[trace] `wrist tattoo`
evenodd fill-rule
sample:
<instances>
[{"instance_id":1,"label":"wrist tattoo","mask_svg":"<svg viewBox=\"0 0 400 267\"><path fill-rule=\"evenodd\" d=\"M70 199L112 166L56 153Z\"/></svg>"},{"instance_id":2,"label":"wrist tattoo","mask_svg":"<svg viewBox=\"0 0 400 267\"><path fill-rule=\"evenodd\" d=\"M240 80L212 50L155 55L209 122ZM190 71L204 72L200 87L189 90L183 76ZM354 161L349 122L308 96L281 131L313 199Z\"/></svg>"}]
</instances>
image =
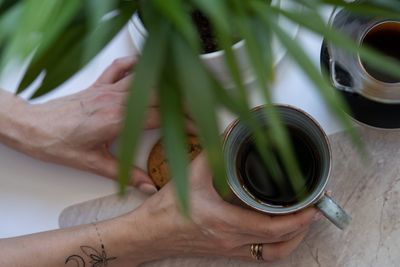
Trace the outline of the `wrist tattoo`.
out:
<instances>
[{"instance_id":1,"label":"wrist tattoo","mask_svg":"<svg viewBox=\"0 0 400 267\"><path fill-rule=\"evenodd\" d=\"M105 248L96 223L93 223L94 228L95 227L97 235L99 239L101 247L101 252L100 252L94 248L89 246L80 246L80 248L84 256L76 254L70 256L66 258L65 263L66 264L73 262L75 263L77 267L86 267L86 265L92 267L103 267L108 266L110 260L111 261L117 259L116 257L109 257L107 256Z\"/></svg>"}]
</instances>

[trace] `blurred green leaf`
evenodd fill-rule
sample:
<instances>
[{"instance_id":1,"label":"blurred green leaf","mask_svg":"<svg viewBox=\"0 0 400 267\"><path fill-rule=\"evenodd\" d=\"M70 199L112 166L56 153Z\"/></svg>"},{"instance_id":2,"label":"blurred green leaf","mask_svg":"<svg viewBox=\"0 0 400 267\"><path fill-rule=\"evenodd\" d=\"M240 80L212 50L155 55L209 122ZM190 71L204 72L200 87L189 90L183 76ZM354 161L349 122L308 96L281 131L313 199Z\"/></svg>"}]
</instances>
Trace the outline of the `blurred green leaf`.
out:
<instances>
[{"instance_id":1,"label":"blurred green leaf","mask_svg":"<svg viewBox=\"0 0 400 267\"><path fill-rule=\"evenodd\" d=\"M233 81L236 88L235 88L244 105L248 105L247 94L243 82L242 75L239 70L238 63L233 50L234 41L232 29L232 25L229 25L228 21L229 21L228 11L226 7L222 1L212 2L216 4L212 5L211 4L210 0L193 0L199 5L199 9L207 16L214 27L216 36L220 47L224 52L226 66L227 66L232 76Z\"/></svg>"},{"instance_id":2,"label":"blurred green leaf","mask_svg":"<svg viewBox=\"0 0 400 267\"><path fill-rule=\"evenodd\" d=\"M0 16L1 16L5 15L3 14L8 12L16 5L22 5L23 0L0 0Z\"/></svg>"},{"instance_id":3,"label":"blurred green leaf","mask_svg":"<svg viewBox=\"0 0 400 267\"><path fill-rule=\"evenodd\" d=\"M213 23L218 41L225 54L225 61L236 87L231 89L232 93L236 93L240 104L233 109L232 110L238 115L240 120L253 132L254 140L259 148L259 152L274 177L278 177L282 176L281 170L278 167L277 159L270 149L271 145L265 133L256 119L252 115L250 109L251 109L247 95L247 91L243 83L243 80L237 63L238 63L232 46L233 44L233 37L234 35L231 30L231 26L237 28L236 25L229 25L228 10L221 0L215 6L211 4L209 0L195 0L199 5L200 9L208 16ZM226 95L219 101L223 101L228 99ZM223 90L214 89L221 93ZM243 108L238 109L239 105ZM278 185L280 180L277 180Z\"/></svg>"},{"instance_id":4,"label":"blurred green leaf","mask_svg":"<svg viewBox=\"0 0 400 267\"><path fill-rule=\"evenodd\" d=\"M224 158L222 153L222 149L216 115L216 100L212 88L212 82L209 76L206 72L198 56L194 54L189 45L184 42L179 35L175 35L172 51L180 85L184 90L185 99L190 108L191 114L198 127L199 135L209 161L210 165L214 172L215 185L221 194L227 194L228 187L226 182Z\"/></svg>"},{"instance_id":5,"label":"blurred green leaf","mask_svg":"<svg viewBox=\"0 0 400 267\"><path fill-rule=\"evenodd\" d=\"M23 7L22 3L17 3L19 4L14 5L8 9L7 8L7 12L4 15L0 16L0 47L4 47L6 44L6 42L14 31L15 26L18 22L19 21L22 14ZM0 55L2 55L1 50L0 51Z\"/></svg>"},{"instance_id":6,"label":"blurred green leaf","mask_svg":"<svg viewBox=\"0 0 400 267\"><path fill-rule=\"evenodd\" d=\"M23 92L40 74L42 72L46 70L54 70L58 66L60 62L66 54L70 51L71 47L74 47L77 43L82 42L86 32L88 30L86 25L80 18L74 22L72 27L70 27L61 35L55 40L53 44L49 47L41 54L35 54L17 90L17 94ZM66 75L57 80L58 79L53 80L55 86L44 90L43 94L55 88L57 85L62 83L66 79L70 77ZM76 71L77 65L79 64L79 60L75 60L74 64L70 72ZM51 76L51 71L47 74Z\"/></svg>"},{"instance_id":7,"label":"blurred green leaf","mask_svg":"<svg viewBox=\"0 0 400 267\"><path fill-rule=\"evenodd\" d=\"M249 101L247 95L247 91L243 83L237 60L232 46L233 42L233 35L231 31L231 26L235 27L236 25L228 25L229 17L227 16L228 11L221 1L216 4L216 7L211 5L209 0L195 0L199 5L200 9L208 16L213 23L218 41L225 54L225 61L234 82L235 88L231 88L231 92L236 94L242 108L238 109L237 105L233 110L239 117L242 122L249 127L253 133L259 151L274 177L278 177L282 175L278 165L277 160L273 153L268 149L271 145L259 124L252 116L250 109ZM219 100L223 101L228 99L226 95ZM223 90L214 89L221 93ZM215 86L219 86L216 82Z\"/></svg>"},{"instance_id":8,"label":"blurred green leaf","mask_svg":"<svg viewBox=\"0 0 400 267\"><path fill-rule=\"evenodd\" d=\"M359 46L354 40L335 29L332 28L326 24L319 14L315 11L309 11L309 13L301 14L291 11L286 11L281 9L273 8L273 10L282 14L293 21L325 37L327 41L331 42L337 46L352 54L357 54L372 66L396 77L400 77L400 61L388 57L378 52L363 46Z\"/></svg>"},{"instance_id":9,"label":"blurred green leaf","mask_svg":"<svg viewBox=\"0 0 400 267\"><path fill-rule=\"evenodd\" d=\"M269 25L291 56L297 63L305 74L309 77L325 100L330 108L334 113L343 125L349 132L352 137L353 141L357 144L360 149L362 148L361 141L358 134L346 114L351 114L342 98L337 94L335 90L325 78L320 74L320 70L318 68L311 60L300 46L300 45L293 41L288 34L277 25L274 19L274 14L264 10L259 10L259 14L264 18L265 23ZM257 7L254 9L258 10Z\"/></svg>"},{"instance_id":10,"label":"blurred green leaf","mask_svg":"<svg viewBox=\"0 0 400 267\"><path fill-rule=\"evenodd\" d=\"M172 77L173 77L173 71L171 74L171 68L165 67L163 80L164 82L159 85L160 106L160 110L162 126L163 140L168 161L168 165L171 176L174 183L178 199L185 214L189 214L188 181L188 174L187 167L189 163L187 145L187 137L185 133L184 118L184 114L182 106L182 97L178 86Z\"/></svg>"},{"instance_id":11,"label":"blurred green leaf","mask_svg":"<svg viewBox=\"0 0 400 267\"><path fill-rule=\"evenodd\" d=\"M80 10L82 5L82 1L76 0L70 0L66 1L61 1L58 6L57 10L54 10L51 16L48 18L47 23L44 23L43 36L42 40L40 42L39 46L35 52L36 54L40 55L45 49L51 45L54 40L60 35L62 35L62 32Z\"/></svg>"},{"instance_id":12,"label":"blurred green leaf","mask_svg":"<svg viewBox=\"0 0 400 267\"><path fill-rule=\"evenodd\" d=\"M64 7L63 0L44 0L40 1L30 0L26 0L24 3L21 15L17 25L14 25L14 33L6 48L5 54L0 65L0 66L4 67L9 60L12 59L21 62L27 58L30 53L31 53L47 40L51 38L53 33L59 26L62 19L61 9ZM76 0L71 0L70 3L80 3Z\"/></svg>"},{"instance_id":13,"label":"blurred green leaf","mask_svg":"<svg viewBox=\"0 0 400 267\"><path fill-rule=\"evenodd\" d=\"M127 103L121 136L121 142L119 148L119 158L120 162L118 179L120 188L120 194L124 193L125 189L130 177L132 162L133 162L140 135L142 131L146 115L147 106L153 89L157 84L160 79L163 67L165 63L167 50L167 38L169 31L169 25L164 23L158 26L158 31L149 35L144 47L141 59L136 67L135 78L127 100Z\"/></svg>"},{"instance_id":14,"label":"blurred green leaf","mask_svg":"<svg viewBox=\"0 0 400 267\"><path fill-rule=\"evenodd\" d=\"M225 0L221 1L209 0L192 0L196 5L203 13L207 15L207 16L221 32L228 33L232 32L231 31L231 26L229 23L229 9L228 11L229 4L228 6Z\"/></svg>"},{"instance_id":15,"label":"blurred green leaf","mask_svg":"<svg viewBox=\"0 0 400 267\"><path fill-rule=\"evenodd\" d=\"M239 21L238 28L241 34L245 38L246 44L246 48L247 54L256 77L257 84L268 106L265 110L265 114L268 119L270 136L273 140L280 158L281 158L295 192L301 192L301 189L304 188L304 180L297 161L287 130L282 121L277 110L273 105L269 91L267 75L268 71L272 64L272 50L262 50L270 48L272 46L265 47L259 46L265 42L259 42L256 37L257 32L252 26L259 27L259 23L255 23L250 17L246 17L244 10L245 4L239 0L235 0L236 7L238 15L237 20ZM283 175L273 177L279 186L284 186ZM269 29L268 25L264 25L265 29ZM263 162L268 163L267 158L266 157ZM271 150L272 148L268 147L264 149ZM264 9L268 6L264 5ZM259 51L265 51L263 53ZM262 151L260 151L262 156Z\"/></svg>"},{"instance_id":16,"label":"blurred green leaf","mask_svg":"<svg viewBox=\"0 0 400 267\"><path fill-rule=\"evenodd\" d=\"M86 6L85 11L87 13L89 30L95 33L88 39L85 47L85 51L84 56L82 61L86 62L91 59L92 54L91 52L92 50L99 51L103 48L104 41L108 41L108 37L111 29L107 28L100 30L96 30L99 26L102 19L104 20L108 18L104 16L106 15L111 16L115 15L111 11L116 9L117 3L119 1L101 0L84 0Z\"/></svg>"},{"instance_id":17,"label":"blurred green leaf","mask_svg":"<svg viewBox=\"0 0 400 267\"><path fill-rule=\"evenodd\" d=\"M27 84L36 73L40 73L43 69L39 72L41 65L35 65L36 62L46 62L46 75L39 89L33 94L32 98L35 98L47 93L55 88L65 81L84 66L92 58L100 51L95 49L101 49L118 33L130 18L132 14L136 9L133 7L129 8L120 9L119 14L105 21L101 21L99 27L93 32L89 32L87 28L83 28L82 34L76 38L76 40L72 43L63 42L66 41L71 41L71 39L66 39L60 35L59 43L60 47L64 47L64 53L60 53L57 61L50 61L41 60L41 57L33 61L26 74L29 80L21 82L23 85ZM88 39L91 39L96 33L96 31L103 31L104 29L108 34L107 38L102 40L102 43L98 46L90 50L85 50L85 45ZM45 56L50 56L52 51L47 51ZM52 48L61 51L59 47L54 47ZM90 52L90 54L83 55L86 52ZM81 59L87 59L82 61ZM48 63L54 63L51 65ZM23 88L21 85L19 88Z\"/></svg>"},{"instance_id":18,"label":"blurred green leaf","mask_svg":"<svg viewBox=\"0 0 400 267\"><path fill-rule=\"evenodd\" d=\"M168 19L181 34L192 47L193 48L200 52L199 45L199 40L198 35L193 25L191 18L191 14L187 12L184 7L184 1L180 0L171 0L167 1L163 0L153 0L155 6L160 12L160 13L164 15L166 19Z\"/></svg>"},{"instance_id":19,"label":"blurred green leaf","mask_svg":"<svg viewBox=\"0 0 400 267\"><path fill-rule=\"evenodd\" d=\"M267 132L262 127L259 121L252 115L251 109L248 105L244 104L242 100L239 100L232 96L232 94L228 94L225 88L215 81L213 87L216 97L221 104L234 114L238 116L238 118L245 126L249 128L251 132L259 152L272 175L278 185L282 186L281 180L278 178L283 176L282 171L279 167L277 159L271 148L272 148L271 140L269 140L269 136Z\"/></svg>"}]
</instances>

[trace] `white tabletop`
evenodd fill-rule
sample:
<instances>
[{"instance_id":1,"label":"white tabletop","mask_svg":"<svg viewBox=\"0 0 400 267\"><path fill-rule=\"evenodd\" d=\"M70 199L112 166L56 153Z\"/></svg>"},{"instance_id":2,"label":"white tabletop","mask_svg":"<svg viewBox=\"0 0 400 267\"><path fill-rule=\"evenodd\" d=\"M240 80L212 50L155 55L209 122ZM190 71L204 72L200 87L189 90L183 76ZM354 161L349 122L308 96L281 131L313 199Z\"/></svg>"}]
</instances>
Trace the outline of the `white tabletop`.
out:
<instances>
[{"instance_id":1,"label":"white tabletop","mask_svg":"<svg viewBox=\"0 0 400 267\"><path fill-rule=\"evenodd\" d=\"M26 234L58 228L58 217L61 211L67 206L116 192L116 183L108 179L84 172L65 167L36 160L0 145L0 238ZM284 103L294 105L303 109L316 118L329 135L342 129L335 120L321 99L316 89L297 66L286 58L279 65L276 82L273 87L274 100L278 103ZM42 101L73 93L88 87L103 70L116 58L136 53L132 45L129 34L126 27L89 65L54 92L38 100ZM319 66L319 55L321 42L320 38L301 29L298 40L305 48L315 63ZM145 144L142 149L138 165L144 166L149 148L157 137L157 132L145 132ZM0 81L0 87L14 92L21 73L13 71L13 75L7 76ZM256 91L249 89L253 105L262 104L261 98ZM225 115L221 114L222 121L226 124L229 119Z\"/></svg>"}]
</instances>

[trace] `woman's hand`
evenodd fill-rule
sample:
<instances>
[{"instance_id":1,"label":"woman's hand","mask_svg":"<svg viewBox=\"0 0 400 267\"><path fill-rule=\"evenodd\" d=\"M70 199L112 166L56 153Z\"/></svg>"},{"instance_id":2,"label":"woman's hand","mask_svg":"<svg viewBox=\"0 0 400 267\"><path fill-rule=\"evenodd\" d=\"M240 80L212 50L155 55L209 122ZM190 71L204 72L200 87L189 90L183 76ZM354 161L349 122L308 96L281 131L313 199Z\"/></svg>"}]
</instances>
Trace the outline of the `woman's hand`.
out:
<instances>
[{"instance_id":1,"label":"woman's hand","mask_svg":"<svg viewBox=\"0 0 400 267\"><path fill-rule=\"evenodd\" d=\"M162 190L145 201L139 209L128 214L111 220L64 229L8 239L0 240L0 249L2 253L0 260L0 266L21 267L35 266L48 267L77 266L106 266L131 267L146 262L169 257L212 256L224 256L252 260L250 252L250 244L259 243L263 244L263 258L267 261L272 261L285 257L295 249L305 236L309 225L319 215L314 208L309 208L295 214L283 216L272 217L226 203L218 195L212 185L212 179L205 160L201 154L193 163L190 173L190 190L191 219L183 217L176 202L172 185L168 184Z\"/></svg>"},{"instance_id":2,"label":"woman's hand","mask_svg":"<svg viewBox=\"0 0 400 267\"><path fill-rule=\"evenodd\" d=\"M190 193L191 218L186 218L181 214L171 184L166 185L162 190L145 201L139 209L128 214L111 220L64 229L7 239L0 239L0 249L3 253L0 259L0 266L21 267L35 266L48 267L77 266L108 266L129 267L136 266L142 263L170 257L219 256L233 257L255 261L251 256L250 249L251 244L263 244L262 256L265 261L273 261L285 257L295 249L306 235L310 223L317 218L318 214L313 207L291 215L273 217L229 204L221 199L213 188L211 176L204 158L201 154L193 163L190 173Z\"/></svg>"},{"instance_id":3,"label":"woman's hand","mask_svg":"<svg viewBox=\"0 0 400 267\"><path fill-rule=\"evenodd\" d=\"M124 109L125 101L131 82L131 71L137 61L134 57L128 57L115 60L113 64L107 68L94 84L87 89L78 93L41 104L33 105L18 102L18 130L9 145L36 158L57 163L92 172L104 176L115 179L117 175L118 160L109 152L109 147L120 132ZM146 193L153 193L157 191L148 175L142 170L135 168L132 172L132 183ZM160 121L156 98L154 96L148 108L145 130L159 127Z\"/></svg>"},{"instance_id":4,"label":"woman's hand","mask_svg":"<svg viewBox=\"0 0 400 267\"><path fill-rule=\"evenodd\" d=\"M294 214L282 216L270 216L248 209L232 205L222 200L213 187L212 182L212 175L209 171L204 155L200 155L192 164L190 174L190 219L182 216L174 194L173 185L169 184L146 201L138 210L119 219L124 221L129 225L126 229L136 229L132 246L135 248L133 260L137 263L168 257L208 256L220 256L235 257L249 260L253 260L250 253L250 244L263 243L263 258L267 261L273 261L287 256L297 247L306 235L309 225L315 220L319 218L319 214L313 207Z\"/></svg>"}]
</instances>

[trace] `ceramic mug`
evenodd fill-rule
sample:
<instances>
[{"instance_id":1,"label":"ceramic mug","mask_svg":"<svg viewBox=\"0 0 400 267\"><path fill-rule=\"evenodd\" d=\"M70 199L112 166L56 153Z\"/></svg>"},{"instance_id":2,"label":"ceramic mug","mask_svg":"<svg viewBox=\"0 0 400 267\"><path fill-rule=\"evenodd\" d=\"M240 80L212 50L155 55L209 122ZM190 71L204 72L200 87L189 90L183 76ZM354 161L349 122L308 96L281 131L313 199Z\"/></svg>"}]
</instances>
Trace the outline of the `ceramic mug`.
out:
<instances>
[{"instance_id":1,"label":"ceramic mug","mask_svg":"<svg viewBox=\"0 0 400 267\"><path fill-rule=\"evenodd\" d=\"M345 91L359 94L373 101L386 104L400 104L400 80L387 79L383 79L375 75L368 70L368 66L364 64L361 58L358 54L351 54L343 49L328 42L327 48L331 57L329 64L330 72L330 78L332 83L335 88ZM345 10L336 10L332 15L329 24L334 28L352 39L360 46L367 44L366 40L370 35L388 28L393 28L392 33L396 35L396 39L400 39L400 20L390 20L382 18L357 16ZM394 30L396 28L399 30Z\"/></svg>"},{"instance_id":2,"label":"ceramic mug","mask_svg":"<svg viewBox=\"0 0 400 267\"><path fill-rule=\"evenodd\" d=\"M312 189L300 200L290 205L281 205L274 203L264 201L257 197L246 187L238 170L238 159L243 152L241 148L244 143L248 141L251 136L249 129L238 119L229 126L224 135L223 153L226 164L227 177L227 181L237 201L241 202L254 209L268 214L277 215L289 214L301 210L310 206L315 206L333 223L340 229L344 229L351 221L351 217L325 193L331 170L332 162L330 145L327 137L319 124L309 115L305 112L295 107L284 105L277 105L276 108L284 124L289 127L294 128L313 142L313 146L316 154L319 159L318 164L320 164ZM263 126L268 126L268 109L264 106L260 106L253 109L252 113L256 120Z\"/></svg>"}]
</instances>

